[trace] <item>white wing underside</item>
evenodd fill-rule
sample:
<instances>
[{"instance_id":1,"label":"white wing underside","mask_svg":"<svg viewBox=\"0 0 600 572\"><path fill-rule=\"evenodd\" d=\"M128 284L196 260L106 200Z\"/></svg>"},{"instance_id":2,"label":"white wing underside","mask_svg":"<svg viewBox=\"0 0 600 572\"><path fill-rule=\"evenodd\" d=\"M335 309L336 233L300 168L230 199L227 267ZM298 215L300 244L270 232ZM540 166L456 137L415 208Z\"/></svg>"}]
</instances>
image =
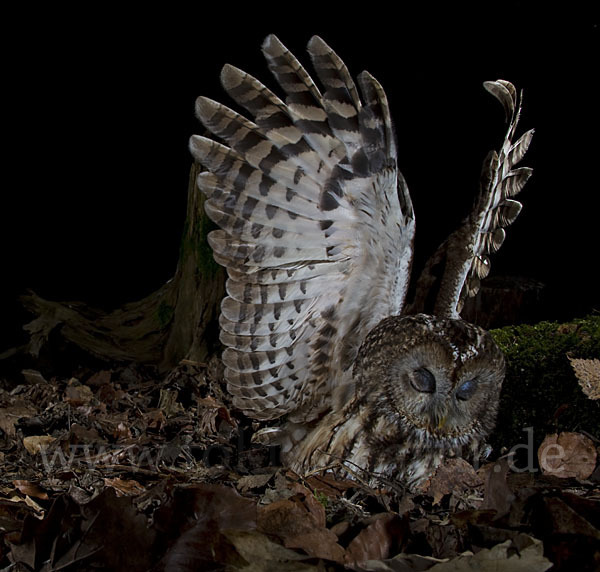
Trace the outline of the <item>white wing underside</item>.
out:
<instances>
[{"instance_id":1,"label":"white wing underside","mask_svg":"<svg viewBox=\"0 0 600 572\"><path fill-rule=\"evenodd\" d=\"M208 170L198 177L199 188L207 195L206 213L221 228L208 235L216 260L227 268L229 277L220 319L226 380L236 406L255 419L272 419L287 413L292 421L305 421L318 417L331 403L333 389L349 381L352 364L363 338L382 318L401 312L405 298L411 261L414 224L412 206L402 176L397 172L395 143L386 97L379 83L364 71L358 78L360 95L344 64L319 37L312 38L307 47L324 90L322 94L302 66L274 36L268 36L262 47L270 68L286 95L284 102L253 77L227 64L223 69L222 82L229 95L255 118L251 121L228 108L205 98L198 98L197 113L201 121L222 143L194 135L190 145L195 158Z\"/></svg>"}]
</instances>

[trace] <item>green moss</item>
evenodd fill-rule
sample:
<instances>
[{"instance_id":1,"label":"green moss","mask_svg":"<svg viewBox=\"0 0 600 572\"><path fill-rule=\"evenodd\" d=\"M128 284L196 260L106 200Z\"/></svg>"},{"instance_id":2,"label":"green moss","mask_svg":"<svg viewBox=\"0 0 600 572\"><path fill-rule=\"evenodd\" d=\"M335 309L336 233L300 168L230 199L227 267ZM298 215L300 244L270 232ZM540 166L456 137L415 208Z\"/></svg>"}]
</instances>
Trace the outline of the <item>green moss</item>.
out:
<instances>
[{"instance_id":1,"label":"green moss","mask_svg":"<svg viewBox=\"0 0 600 572\"><path fill-rule=\"evenodd\" d=\"M317 501L326 509L328 508L329 500L328 496L322 492L315 490L314 495Z\"/></svg>"},{"instance_id":2,"label":"green moss","mask_svg":"<svg viewBox=\"0 0 600 572\"><path fill-rule=\"evenodd\" d=\"M174 308L163 300L160 304L158 308L156 317L160 327L162 329L169 324L173 317L174 313Z\"/></svg>"},{"instance_id":3,"label":"green moss","mask_svg":"<svg viewBox=\"0 0 600 572\"><path fill-rule=\"evenodd\" d=\"M586 397L579 385L567 356L585 358L600 358L600 316L596 315L564 324L544 322L534 325L511 326L492 331L493 336L506 355L507 361L507 372L502 393L497 428L491 440L496 450L523 442L525 437L524 428L533 427L534 443L539 444L546 434L559 431L585 431L600 437L600 405Z\"/></svg>"}]
</instances>

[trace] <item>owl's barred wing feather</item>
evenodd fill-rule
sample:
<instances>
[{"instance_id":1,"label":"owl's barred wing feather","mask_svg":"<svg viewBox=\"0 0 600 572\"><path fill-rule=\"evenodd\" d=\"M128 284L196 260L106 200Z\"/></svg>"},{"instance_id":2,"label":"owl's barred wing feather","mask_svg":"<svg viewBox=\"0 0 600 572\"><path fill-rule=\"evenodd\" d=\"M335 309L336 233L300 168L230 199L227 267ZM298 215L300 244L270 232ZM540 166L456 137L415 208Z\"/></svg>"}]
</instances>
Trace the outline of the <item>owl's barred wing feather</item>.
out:
<instances>
[{"instance_id":1,"label":"owl's barred wing feather","mask_svg":"<svg viewBox=\"0 0 600 572\"><path fill-rule=\"evenodd\" d=\"M517 141L513 142L516 129L520 116L522 95L517 99L516 90L512 84L503 80L484 82L484 87L502 103L509 126L502 146L498 154L494 150L488 154L482 170L481 192L472 216L479 226L471 264L457 302L457 312L460 313L465 300L478 292L481 279L488 275L490 267L489 255L497 251L502 245L505 239L505 228L514 222L522 208L522 204L512 198L520 192L533 172L529 167L512 168L524 157L534 134L533 128L526 132Z\"/></svg>"},{"instance_id":2,"label":"owl's barred wing feather","mask_svg":"<svg viewBox=\"0 0 600 572\"><path fill-rule=\"evenodd\" d=\"M364 336L383 317L401 311L408 283L414 225L412 207L404 181L397 171L395 142L385 94L377 81L364 71L358 78L361 95L342 61L319 37L313 37L307 46L316 72L325 89L322 94L299 61L272 35L262 45L269 67L286 95L283 101L253 77L227 64L221 73L222 84L231 97L254 117L253 121L216 102L200 97L197 103L197 116L222 143L194 135L190 144L193 155L207 170L198 177L199 188L207 195L206 214L221 227L208 236L216 260L228 269L227 293L220 316L221 340L227 347L223 355L226 379L237 406L254 418L271 419L289 413L291 419L301 421L316 417L330 404L333 384L344 383Z\"/></svg>"},{"instance_id":3,"label":"owl's barred wing feather","mask_svg":"<svg viewBox=\"0 0 600 572\"><path fill-rule=\"evenodd\" d=\"M490 255L500 248L505 238L505 230L517 217L523 205L512 198L520 192L532 173L532 169L525 167L514 168L525 155L533 136L534 130L529 130L514 143L514 137L520 114L522 97L517 97L515 86L504 80L498 80L483 83L486 90L496 97L504 107L508 128L500 152L490 151L482 168L480 193L470 214L460 227L441 245L427 263L417 282L415 298L410 307L410 313L431 312L440 317L457 318L466 299L477 294L481 280L487 276L490 270Z\"/></svg>"}]
</instances>

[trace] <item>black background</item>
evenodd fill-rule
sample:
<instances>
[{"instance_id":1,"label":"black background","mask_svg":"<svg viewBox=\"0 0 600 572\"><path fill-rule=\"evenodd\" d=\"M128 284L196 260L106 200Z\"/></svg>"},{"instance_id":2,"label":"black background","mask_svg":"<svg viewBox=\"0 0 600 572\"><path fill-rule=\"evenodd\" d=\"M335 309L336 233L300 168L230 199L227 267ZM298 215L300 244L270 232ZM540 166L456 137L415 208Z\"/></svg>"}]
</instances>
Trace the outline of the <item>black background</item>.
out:
<instances>
[{"instance_id":1,"label":"black background","mask_svg":"<svg viewBox=\"0 0 600 572\"><path fill-rule=\"evenodd\" d=\"M501 106L481 88L483 80L508 79L526 92L519 134L533 126L537 132L523 164L534 168L534 175L520 196L525 206L492 264L492 274L523 275L547 284L546 319L568 319L600 307L598 280L598 88L598 20L589 8L526 10L527 3L506 3L460 12L426 3L418 10L375 4L325 6L282 3L255 9L227 7L207 12L201 5L178 13L145 7L127 12L90 9L16 15L4 24L12 39L5 41L4 98L5 140L1 238L2 262L1 332L6 344L16 340L26 316L18 311L17 296L29 288L50 299L77 299L108 309L149 294L173 275L185 212L189 166L188 137L201 129L194 117L194 99L201 94L231 104L219 85L219 71L225 61L246 70L277 91L260 52L261 41L272 31L311 70L305 46L311 35L320 34L344 60L354 76L366 68L383 84L389 98L399 142L399 165L408 182L417 215L416 262L420 264L468 212L478 185L480 166L489 149L499 146L505 129Z\"/></svg>"}]
</instances>

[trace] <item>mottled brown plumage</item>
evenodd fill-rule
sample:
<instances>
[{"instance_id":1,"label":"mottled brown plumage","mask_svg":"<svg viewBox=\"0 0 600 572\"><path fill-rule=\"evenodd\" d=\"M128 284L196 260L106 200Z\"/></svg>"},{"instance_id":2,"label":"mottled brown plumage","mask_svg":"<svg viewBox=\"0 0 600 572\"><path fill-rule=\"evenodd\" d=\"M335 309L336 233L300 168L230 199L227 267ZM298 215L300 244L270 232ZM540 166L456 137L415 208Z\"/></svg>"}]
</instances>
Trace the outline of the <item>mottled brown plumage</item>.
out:
<instances>
[{"instance_id":1,"label":"mottled brown plumage","mask_svg":"<svg viewBox=\"0 0 600 572\"><path fill-rule=\"evenodd\" d=\"M488 332L459 319L440 319L422 314L406 317L392 316L381 321L368 335L361 348L353 369L353 385L347 393L351 396L339 410L327 416L283 455L286 461L301 474L311 467L332 466L332 470L350 469L351 473L364 472L361 477L376 484L378 477L397 478L410 485L418 484L432 472L445 455L475 456L483 452L485 438L494 426L504 371L504 357Z\"/></svg>"},{"instance_id":2,"label":"mottled brown plumage","mask_svg":"<svg viewBox=\"0 0 600 572\"><path fill-rule=\"evenodd\" d=\"M504 368L502 356L487 332L459 320L463 301L474 294L490 269L490 254L498 249L522 206L514 198L532 173L527 167L515 168L530 145L532 130L513 143L520 108L515 88L503 79L483 84L504 106L509 126L500 150L490 152L483 168L480 191L471 213L430 259L417 282L414 301L405 303L412 261L415 219L408 188L398 168L395 139L386 96L380 84L366 71L358 76L358 88L341 59L317 36L307 46L322 92L300 63L274 35L265 38L263 53L284 94L282 100L256 79L228 64L222 69L221 82L234 101L253 115L253 120L202 96L197 103L197 116L219 141L194 135L190 144L193 155L206 168L197 183L207 197L206 212L221 228L208 236L216 260L227 268L229 277L220 320L225 376L235 404L249 416L260 420L285 419L284 426L264 430L258 438L273 437L282 444L284 462L302 473L331 467L376 479L378 475L418 484L447 455L462 449L476 452L493 426Z\"/></svg>"}]
</instances>

